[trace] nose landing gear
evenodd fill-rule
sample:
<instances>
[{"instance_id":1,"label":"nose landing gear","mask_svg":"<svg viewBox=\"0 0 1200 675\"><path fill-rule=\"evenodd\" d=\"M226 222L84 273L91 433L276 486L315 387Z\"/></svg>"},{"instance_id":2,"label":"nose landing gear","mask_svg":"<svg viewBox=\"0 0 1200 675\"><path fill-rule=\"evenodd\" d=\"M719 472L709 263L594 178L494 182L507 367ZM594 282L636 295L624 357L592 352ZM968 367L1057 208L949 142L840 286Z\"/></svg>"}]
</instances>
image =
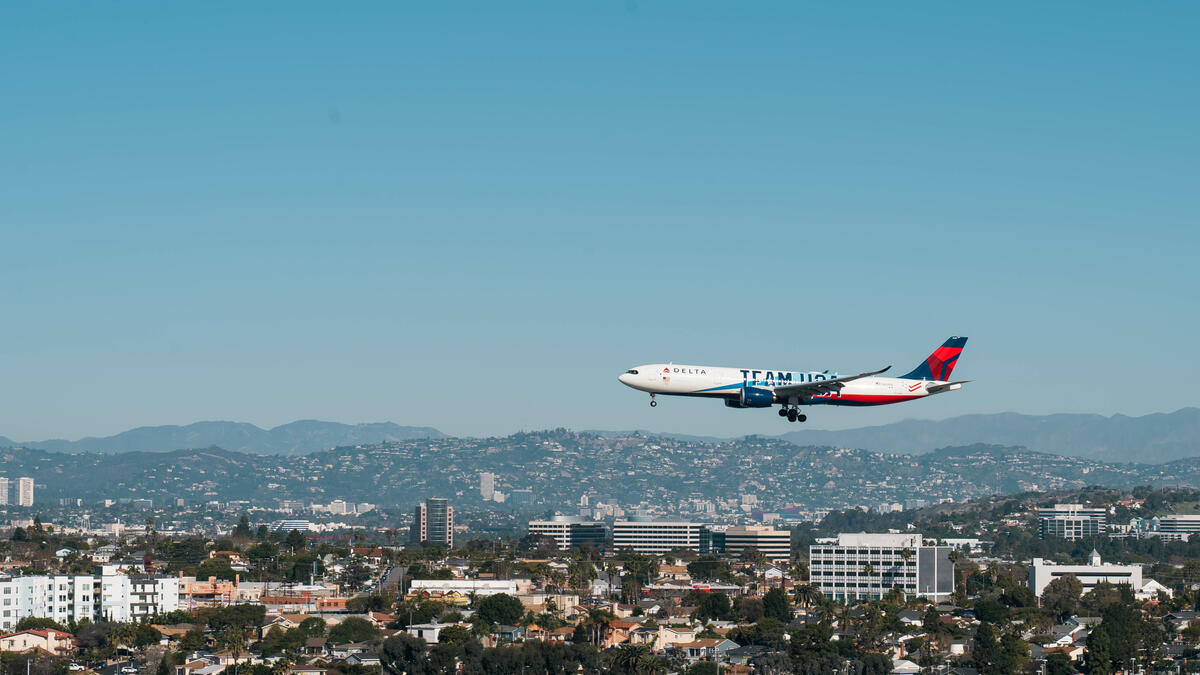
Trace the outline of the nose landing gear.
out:
<instances>
[{"instance_id":1,"label":"nose landing gear","mask_svg":"<svg viewBox=\"0 0 1200 675\"><path fill-rule=\"evenodd\" d=\"M651 393L650 396L650 404L649 402L650 407L655 407L657 406L657 402L655 399L655 394Z\"/></svg>"}]
</instances>

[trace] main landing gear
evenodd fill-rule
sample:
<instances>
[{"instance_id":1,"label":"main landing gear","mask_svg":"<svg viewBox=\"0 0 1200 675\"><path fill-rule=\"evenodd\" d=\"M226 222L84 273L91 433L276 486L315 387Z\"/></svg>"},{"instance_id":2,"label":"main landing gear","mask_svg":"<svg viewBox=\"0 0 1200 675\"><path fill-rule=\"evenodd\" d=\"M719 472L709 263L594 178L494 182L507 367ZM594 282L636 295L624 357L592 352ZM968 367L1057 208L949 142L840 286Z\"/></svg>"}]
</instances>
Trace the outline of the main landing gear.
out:
<instances>
[{"instance_id":1,"label":"main landing gear","mask_svg":"<svg viewBox=\"0 0 1200 675\"><path fill-rule=\"evenodd\" d=\"M783 406L777 413L782 417L787 417L789 422L805 422L807 418L804 414L800 413L798 407L793 407Z\"/></svg>"},{"instance_id":2,"label":"main landing gear","mask_svg":"<svg viewBox=\"0 0 1200 675\"><path fill-rule=\"evenodd\" d=\"M650 396L650 407L655 407L657 406L657 402L655 399L655 394L651 393Z\"/></svg>"}]
</instances>

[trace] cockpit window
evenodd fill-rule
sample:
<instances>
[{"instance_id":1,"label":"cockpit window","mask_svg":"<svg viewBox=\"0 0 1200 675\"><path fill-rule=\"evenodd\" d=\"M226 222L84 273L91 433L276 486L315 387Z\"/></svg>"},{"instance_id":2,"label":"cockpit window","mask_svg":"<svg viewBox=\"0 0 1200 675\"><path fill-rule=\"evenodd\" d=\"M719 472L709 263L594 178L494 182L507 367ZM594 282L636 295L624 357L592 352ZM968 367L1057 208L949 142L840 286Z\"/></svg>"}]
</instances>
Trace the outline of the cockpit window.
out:
<instances>
[{"instance_id":1,"label":"cockpit window","mask_svg":"<svg viewBox=\"0 0 1200 675\"><path fill-rule=\"evenodd\" d=\"M626 370L627 374L631 374L636 375L638 374L638 371L636 369L632 369L627 371Z\"/></svg>"}]
</instances>

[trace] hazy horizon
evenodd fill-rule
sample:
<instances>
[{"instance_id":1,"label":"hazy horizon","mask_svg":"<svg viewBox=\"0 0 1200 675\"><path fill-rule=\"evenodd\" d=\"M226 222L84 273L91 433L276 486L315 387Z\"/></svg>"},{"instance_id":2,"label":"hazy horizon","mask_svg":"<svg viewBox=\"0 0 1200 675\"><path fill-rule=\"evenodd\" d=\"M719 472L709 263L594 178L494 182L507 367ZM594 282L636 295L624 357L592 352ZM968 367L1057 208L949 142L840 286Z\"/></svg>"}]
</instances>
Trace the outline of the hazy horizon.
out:
<instances>
[{"instance_id":1,"label":"hazy horizon","mask_svg":"<svg viewBox=\"0 0 1200 675\"><path fill-rule=\"evenodd\" d=\"M519 433L546 431L563 428L573 432L616 432L625 431L664 435L684 435L730 439L735 439L750 435L776 436L795 431L847 431L904 422L943 421L970 415L1028 415L1014 411L967 413L940 418L913 416L876 424L829 428L811 424L778 426L776 431L766 430L749 434L703 434L677 430L630 427L591 427L585 428L554 425L539 427L522 427L485 435L455 433L451 430L415 421L380 420L351 422L318 418L300 418L272 425L265 425L246 420L195 420L184 423L142 424L106 433L88 433L77 437L49 436L33 439L18 439L0 429L0 436L18 443L32 443L50 441L76 442L87 439L112 437L133 430L167 427L183 428L195 424L218 423L249 424L266 431L298 422L315 422L358 426L378 424L394 424L398 426L417 428L430 427L451 437L472 438L504 437ZM1099 413L1080 412L1076 413L1046 413L1033 416L1068 415L1099 415L1109 420L1122 413L1103 415ZM1149 412L1143 415L1125 415L1129 417L1142 417L1150 415L1168 415L1196 407L1185 406L1174 410ZM757 411L763 414L772 411Z\"/></svg>"}]
</instances>

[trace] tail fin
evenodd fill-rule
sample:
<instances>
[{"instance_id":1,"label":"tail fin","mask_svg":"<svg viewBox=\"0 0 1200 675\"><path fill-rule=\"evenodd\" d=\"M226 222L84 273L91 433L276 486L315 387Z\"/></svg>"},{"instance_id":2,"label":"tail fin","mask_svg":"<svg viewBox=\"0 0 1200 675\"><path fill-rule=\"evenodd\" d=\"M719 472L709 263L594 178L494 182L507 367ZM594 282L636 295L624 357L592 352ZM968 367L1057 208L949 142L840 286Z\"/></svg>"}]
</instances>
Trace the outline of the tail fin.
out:
<instances>
[{"instance_id":1,"label":"tail fin","mask_svg":"<svg viewBox=\"0 0 1200 675\"><path fill-rule=\"evenodd\" d=\"M923 362L908 374L900 376L904 379L931 380L945 381L949 379L968 338L955 336L948 339L943 345L939 347Z\"/></svg>"}]
</instances>

